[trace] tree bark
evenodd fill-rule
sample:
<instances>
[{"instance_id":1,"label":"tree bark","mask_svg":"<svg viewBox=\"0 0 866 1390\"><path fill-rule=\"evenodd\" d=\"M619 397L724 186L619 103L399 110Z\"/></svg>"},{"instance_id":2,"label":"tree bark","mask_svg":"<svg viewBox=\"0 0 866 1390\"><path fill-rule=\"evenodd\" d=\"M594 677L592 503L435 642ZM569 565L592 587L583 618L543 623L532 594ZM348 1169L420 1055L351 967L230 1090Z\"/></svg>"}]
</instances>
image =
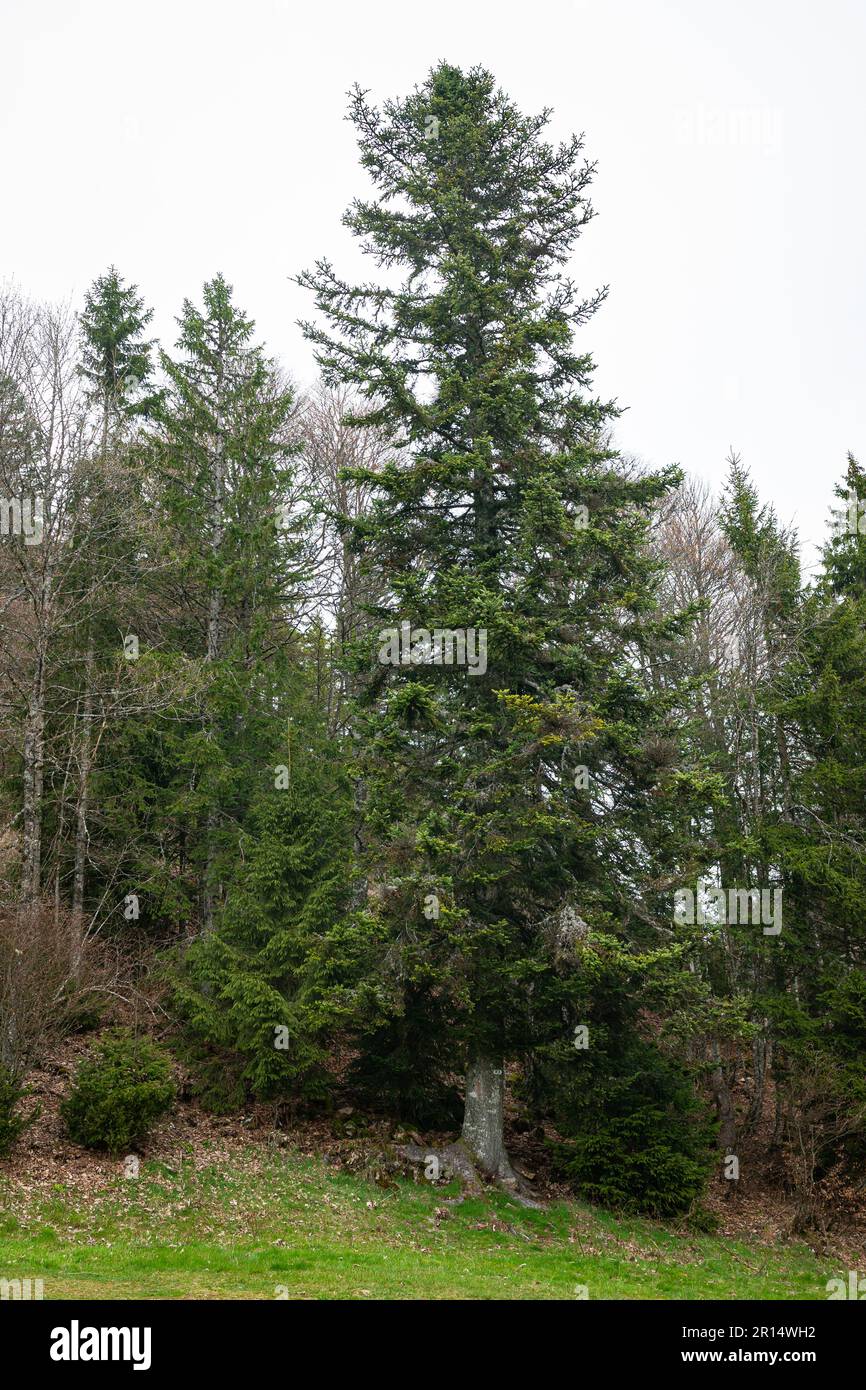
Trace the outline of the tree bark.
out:
<instances>
[{"instance_id":1,"label":"tree bark","mask_svg":"<svg viewBox=\"0 0 866 1390\"><path fill-rule=\"evenodd\" d=\"M504 1141L505 1075L503 1061L481 1053L472 1053L467 1068L464 1117L462 1129L462 1141L479 1168L487 1175L516 1186L517 1179L509 1161Z\"/></svg>"},{"instance_id":2,"label":"tree bark","mask_svg":"<svg viewBox=\"0 0 866 1390\"><path fill-rule=\"evenodd\" d=\"M737 1132L736 1115L732 1092L726 1075L719 1042L713 1039L711 1049L714 1066L711 1081L720 1124L719 1135L719 1146L728 1154L736 1152Z\"/></svg>"},{"instance_id":3,"label":"tree bark","mask_svg":"<svg viewBox=\"0 0 866 1390\"><path fill-rule=\"evenodd\" d=\"M209 665L219 661L222 643L223 595L218 575L225 520L225 454L223 412L223 330L220 326L220 356L216 388L216 438L212 457L210 527L210 550L215 563L209 599L206 639L206 660ZM215 842L218 820L217 809L212 803L207 811L205 831L206 848L202 897L203 934L212 933L215 925L215 906L219 887L214 883L216 851Z\"/></svg>"},{"instance_id":4,"label":"tree bark","mask_svg":"<svg viewBox=\"0 0 866 1390\"><path fill-rule=\"evenodd\" d=\"M89 836L87 826L92 755L93 688L95 656L92 636L88 643L85 665L85 688L83 701L78 794L77 801L73 880L72 913L76 926L80 930L83 917L86 865Z\"/></svg>"},{"instance_id":5,"label":"tree bark","mask_svg":"<svg viewBox=\"0 0 866 1390\"><path fill-rule=\"evenodd\" d=\"M42 807L43 792L45 711L44 704L44 655L40 651L30 693L24 735L23 762L23 896L26 907L34 907L41 890Z\"/></svg>"}]
</instances>

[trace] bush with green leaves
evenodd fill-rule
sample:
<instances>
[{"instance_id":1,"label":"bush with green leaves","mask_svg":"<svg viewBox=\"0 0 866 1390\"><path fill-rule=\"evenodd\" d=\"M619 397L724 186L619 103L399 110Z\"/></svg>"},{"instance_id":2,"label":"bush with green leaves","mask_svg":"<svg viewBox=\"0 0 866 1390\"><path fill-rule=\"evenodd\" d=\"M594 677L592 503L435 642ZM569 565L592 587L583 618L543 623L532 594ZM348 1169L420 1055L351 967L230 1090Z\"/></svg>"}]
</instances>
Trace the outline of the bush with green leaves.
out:
<instances>
[{"instance_id":1,"label":"bush with green leaves","mask_svg":"<svg viewBox=\"0 0 866 1390\"><path fill-rule=\"evenodd\" d=\"M30 1115L21 1114L18 1108L20 1101L30 1092L6 1066L0 1065L0 1157L7 1155L20 1135L36 1116L37 1111L31 1111Z\"/></svg>"},{"instance_id":2,"label":"bush with green leaves","mask_svg":"<svg viewBox=\"0 0 866 1390\"><path fill-rule=\"evenodd\" d=\"M71 1138L85 1147L107 1149L113 1153L122 1151L143 1138L150 1125L170 1108L175 1098L171 1058L160 1046L147 1037L137 1037L119 1028L101 1039L94 1051L77 1069L70 1094L63 1103L61 1112Z\"/></svg>"}]
</instances>

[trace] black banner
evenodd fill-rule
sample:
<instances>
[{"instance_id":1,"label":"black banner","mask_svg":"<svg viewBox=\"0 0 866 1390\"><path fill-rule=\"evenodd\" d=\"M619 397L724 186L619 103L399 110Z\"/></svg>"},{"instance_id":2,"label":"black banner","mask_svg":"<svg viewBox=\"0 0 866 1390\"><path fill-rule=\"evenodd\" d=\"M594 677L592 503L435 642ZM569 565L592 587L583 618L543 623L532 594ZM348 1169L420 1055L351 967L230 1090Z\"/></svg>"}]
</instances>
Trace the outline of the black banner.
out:
<instances>
[{"instance_id":1,"label":"black banner","mask_svg":"<svg viewBox=\"0 0 866 1390\"><path fill-rule=\"evenodd\" d=\"M395 1324L395 1308L373 1302L294 1302L290 1299L264 1302L96 1302L6 1301L0 1304L4 1349L15 1349L18 1368L59 1378L99 1376L101 1372L137 1375L200 1372L247 1376L275 1364L294 1377L298 1356L321 1358L328 1373L343 1363L357 1371L359 1358L376 1343L394 1350L405 1335L407 1317L415 1335L442 1337L442 1324L435 1314L442 1303L402 1305ZM467 1322L462 1325L460 1304L449 1307L448 1334L459 1339L462 1368L481 1324L500 1333L493 1343L483 1337L484 1353L527 1353L540 1362L567 1352L578 1369L591 1357L609 1371L700 1370L707 1366L781 1368L798 1365L826 1375L856 1361L862 1347L865 1319L856 1309L836 1306L841 1300L821 1302L571 1302L565 1311L561 1304L508 1307L507 1321L501 1321L503 1305L466 1307ZM536 1332L556 1342L529 1342Z\"/></svg>"}]
</instances>

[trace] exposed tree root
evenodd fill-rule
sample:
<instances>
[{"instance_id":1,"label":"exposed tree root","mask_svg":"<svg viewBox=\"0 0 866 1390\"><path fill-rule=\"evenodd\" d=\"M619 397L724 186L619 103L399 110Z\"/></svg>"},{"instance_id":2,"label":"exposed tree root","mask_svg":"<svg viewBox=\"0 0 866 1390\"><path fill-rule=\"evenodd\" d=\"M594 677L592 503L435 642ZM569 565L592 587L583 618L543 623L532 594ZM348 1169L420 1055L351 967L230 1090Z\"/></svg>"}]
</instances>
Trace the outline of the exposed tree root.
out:
<instances>
[{"instance_id":1,"label":"exposed tree root","mask_svg":"<svg viewBox=\"0 0 866 1390\"><path fill-rule=\"evenodd\" d=\"M466 1195L479 1196L485 1192L484 1176L507 1194L519 1205L534 1209L543 1209L544 1204L535 1197L528 1185L515 1172L506 1156L502 1158L496 1173L482 1176L476 1163L464 1142L459 1140L442 1149L411 1144L399 1147L397 1153L413 1166L423 1168L429 1178L433 1172L437 1177L449 1175L458 1178L462 1184Z\"/></svg>"}]
</instances>

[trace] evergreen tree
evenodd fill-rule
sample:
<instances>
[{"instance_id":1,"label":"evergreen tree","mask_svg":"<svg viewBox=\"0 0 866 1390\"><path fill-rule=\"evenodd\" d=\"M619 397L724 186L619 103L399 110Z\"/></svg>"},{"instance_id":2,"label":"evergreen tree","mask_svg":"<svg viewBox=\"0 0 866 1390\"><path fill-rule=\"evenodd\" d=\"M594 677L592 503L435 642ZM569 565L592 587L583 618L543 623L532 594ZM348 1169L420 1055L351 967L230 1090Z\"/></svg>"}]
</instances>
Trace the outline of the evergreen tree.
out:
<instances>
[{"instance_id":1,"label":"evergreen tree","mask_svg":"<svg viewBox=\"0 0 866 1390\"><path fill-rule=\"evenodd\" d=\"M348 905L351 846L351 801L348 784L334 747L326 740L313 707L307 707L305 717L296 716L287 727L281 788L261 793L253 804L242 839L243 859L228 890L224 914L217 930L192 944L176 986L177 1008L197 1045L191 1055L212 1097L223 1099L227 1088L216 1081L223 1069L258 1096L323 1098L329 1090L328 1048L351 999L350 960L354 950L351 929L345 922Z\"/></svg>"},{"instance_id":2,"label":"evergreen tree","mask_svg":"<svg viewBox=\"0 0 866 1390\"><path fill-rule=\"evenodd\" d=\"M357 653L366 678L355 723L366 815L362 838L372 911L383 937L381 968L397 1013L422 992L462 1049L466 1074L463 1141L482 1170L514 1182L503 1141L505 1065L571 1027L568 977L593 950L617 952L656 906L669 923L670 896L643 902L650 853L641 835L652 817L655 835L688 789L689 774L650 751L674 731L676 696L651 700L640 670L642 653L665 634L654 612L657 569L646 542L654 506L679 475L630 473L601 442L616 408L589 395L592 362L573 345L573 332L589 318L604 294L581 300L562 268L592 212L587 193L594 167L582 161L579 138L554 148L542 138L548 115L524 117L481 68L466 72L442 63L412 95L378 110L356 89L350 111L377 198L353 203L344 221L388 274L378 283L350 286L325 261L302 277L327 323L305 325L327 380L353 386L370 404L360 419L384 431L395 457L379 471L348 470L372 488L370 513L347 523L373 590L387 596L372 608L380 649ZM440 665L430 634L438 629L486 635L486 663ZM406 623L411 649L397 654L392 636Z\"/></svg>"},{"instance_id":3,"label":"evergreen tree","mask_svg":"<svg viewBox=\"0 0 866 1390\"><path fill-rule=\"evenodd\" d=\"M292 509L295 444L291 424L295 396L253 337L254 323L233 304L230 286L219 276L205 285L202 309L186 300L181 318L178 357L160 356L168 385L149 436L141 442L139 470L150 518L139 561L148 578L140 591L136 627L141 651L137 669L149 671L156 688L174 691L151 720L126 728L112 758L122 775L107 793L136 861L125 866L145 897L149 917L175 922L197 920L205 930L213 929L239 854L238 842L253 800L272 782L297 680L292 657L299 590L303 583L299 515Z\"/></svg>"},{"instance_id":4,"label":"evergreen tree","mask_svg":"<svg viewBox=\"0 0 866 1390\"><path fill-rule=\"evenodd\" d=\"M866 524L861 530L858 503L866 500L866 479L856 460L849 458L846 481L834 490L842 505L824 552L824 571L805 601L799 650L784 672L776 696L776 709L795 726L797 738L789 803L772 829L771 846L785 873L786 927L782 941L784 974L771 1006L779 1042L776 1070L781 1097L779 1135L799 1151L814 1154L815 1172L807 1175L809 1182L843 1158L856 1159L860 1172L866 1152L866 1090L861 1063L866 1046L866 935L861 914L866 891ZM807 1201L806 1221L814 1215Z\"/></svg>"},{"instance_id":5,"label":"evergreen tree","mask_svg":"<svg viewBox=\"0 0 866 1390\"><path fill-rule=\"evenodd\" d=\"M714 990L719 997L742 1005L751 1047L751 1097L745 1128L754 1130L762 1118L766 1082L781 1060L774 1046L774 1003L785 988L785 961L796 926L785 911L785 877L775 831L790 806L796 730L778 703L779 685L799 649L803 622L802 585L796 535L783 530L772 507L762 503L747 470L733 457L718 517L733 559L736 652L715 695L716 708L722 710L722 741L716 740L714 764L724 774L726 795L715 811L713 840L719 885L724 889L780 890L784 920L780 937L766 936L751 922L727 923L706 954ZM718 1056L717 1085L730 1119L730 1132L721 1135L730 1152L737 1146L731 1095L735 1077L749 1066L740 1055L733 1055L724 1068ZM723 1070L727 1072L724 1085L718 1085ZM719 684L720 671L710 677Z\"/></svg>"},{"instance_id":6,"label":"evergreen tree","mask_svg":"<svg viewBox=\"0 0 866 1390\"><path fill-rule=\"evenodd\" d=\"M154 343L145 339L143 333L153 316L153 310L146 308L136 285L127 284L112 265L105 274L98 277L88 291L80 318L82 341L81 373L90 383L93 397L100 405L107 430L112 420L126 416L147 414L152 410L158 398L153 389L151 355Z\"/></svg>"}]
</instances>

